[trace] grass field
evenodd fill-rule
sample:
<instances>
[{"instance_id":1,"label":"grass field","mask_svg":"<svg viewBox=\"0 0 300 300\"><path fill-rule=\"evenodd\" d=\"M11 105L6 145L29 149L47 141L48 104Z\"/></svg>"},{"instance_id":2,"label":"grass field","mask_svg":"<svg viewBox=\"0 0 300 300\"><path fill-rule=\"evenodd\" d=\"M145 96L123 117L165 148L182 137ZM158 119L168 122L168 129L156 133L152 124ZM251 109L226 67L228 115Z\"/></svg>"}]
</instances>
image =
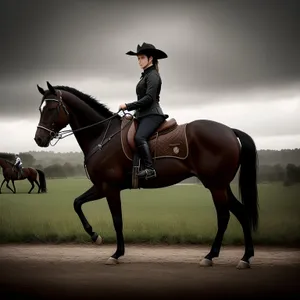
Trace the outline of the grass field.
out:
<instances>
[{"instance_id":1,"label":"grass field","mask_svg":"<svg viewBox=\"0 0 300 300\"><path fill-rule=\"evenodd\" d=\"M191 185L181 186L177 185L169 188L150 190L128 190L122 192L122 199L125 243L198 243L204 244L211 243L215 235L217 223L215 209L209 191L200 185ZM73 208L73 200L91 186L90 182L85 179L70 179L48 180L48 194L36 194L36 188L31 196L27 194L30 184L26 181L16 182L17 194L13 194L4 187L0 196L0 238L2 243L13 242L90 242L90 238L83 229L79 219ZM254 236L255 244L276 245L287 245L291 246L300 245L300 221L299 217L300 207L299 195L300 191L300 185L285 187L280 184L265 184L259 185L260 205L260 223L259 230ZM103 236L106 243L115 242L115 233L111 217L106 200L102 199L84 205L83 210L94 230ZM243 236L241 227L232 214L224 240L224 244L243 244ZM233 191L237 195L237 186L233 185Z\"/></svg>"}]
</instances>

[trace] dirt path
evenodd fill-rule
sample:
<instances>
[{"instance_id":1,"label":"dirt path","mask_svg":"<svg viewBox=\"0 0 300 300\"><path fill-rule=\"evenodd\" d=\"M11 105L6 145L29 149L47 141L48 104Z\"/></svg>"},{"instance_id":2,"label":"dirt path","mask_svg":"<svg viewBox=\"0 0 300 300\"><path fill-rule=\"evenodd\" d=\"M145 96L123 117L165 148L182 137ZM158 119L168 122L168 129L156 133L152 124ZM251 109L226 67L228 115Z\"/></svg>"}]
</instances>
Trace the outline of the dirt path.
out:
<instances>
[{"instance_id":1,"label":"dirt path","mask_svg":"<svg viewBox=\"0 0 300 300\"><path fill-rule=\"evenodd\" d=\"M238 271L235 267L243 253L243 247L224 247L221 252L221 256L215 262L214 268L200 268L198 262L208 251L210 247L188 246L139 246L127 245L125 256L117 266L108 266L104 264L109 256L114 252L115 246L105 245L101 246L91 245L0 245L0 262L1 266L0 277L1 299L13 299L7 297L8 293L17 297L21 295L39 296L35 299L98 299L108 296L125 296L130 295L131 299L169 298L174 299L197 299L205 297L214 298L235 298L256 297L262 293L266 296L276 295L291 298L300 296L300 289L297 284L300 273L300 249L270 248L257 247L255 257L252 263L252 269Z\"/></svg>"}]
</instances>

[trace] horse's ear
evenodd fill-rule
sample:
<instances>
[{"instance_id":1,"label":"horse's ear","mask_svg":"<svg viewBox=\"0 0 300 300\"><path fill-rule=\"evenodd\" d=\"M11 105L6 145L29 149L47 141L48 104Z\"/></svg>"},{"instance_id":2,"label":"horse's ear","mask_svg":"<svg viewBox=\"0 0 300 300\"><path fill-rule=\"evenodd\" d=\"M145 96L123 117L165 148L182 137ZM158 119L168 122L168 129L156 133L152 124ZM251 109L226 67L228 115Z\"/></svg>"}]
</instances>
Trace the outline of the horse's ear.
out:
<instances>
[{"instance_id":1,"label":"horse's ear","mask_svg":"<svg viewBox=\"0 0 300 300\"><path fill-rule=\"evenodd\" d=\"M49 90L52 94L56 95L56 92L53 86L47 81L47 85Z\"/></svg>"},{"instance_id":2,"label":"horse's ear","mask_svg":"<svg viewBox=\"0 0 300 300\"><path fill-rule=\"evenodd\" d=\"M38 84L37 86L38 90L43 96L45 93L45 92L43 88L41 88Z\"/></svg>"}]
</instances>

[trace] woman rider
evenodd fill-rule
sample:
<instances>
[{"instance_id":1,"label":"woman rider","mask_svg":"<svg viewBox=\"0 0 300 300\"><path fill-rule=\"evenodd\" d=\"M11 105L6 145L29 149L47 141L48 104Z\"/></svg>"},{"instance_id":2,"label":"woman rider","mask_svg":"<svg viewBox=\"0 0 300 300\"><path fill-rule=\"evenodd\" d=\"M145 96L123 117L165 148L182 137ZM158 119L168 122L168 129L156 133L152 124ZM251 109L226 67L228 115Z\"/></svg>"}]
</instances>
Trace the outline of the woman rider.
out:
<instances>
[{"instance_id":1,"label":"woman rider","mask_svg":"<svg viewBox=\"0 0 300 300\"><path fill-rule=\"evenodd\" d=\"M129 103L121 104L119 107L120 110L126 110L130 111L135 110L135 115L138 122L138 125L135 137L135 143L139 154L144 164L145 169L138 173L138 177L147 179L156 177L156 172L153 166L152 159L148 143L148 139L153 135L158 128L165 120L169 116L164 114L159 104L162 81L159 73L158 64L158 59L168 58L167 54L161 50L157 49L154 45L147 43L137 46L137 52L130 51L125 54L132 56L137 56L138 62L143 71L139 82L136 87L137 101Z\"/></svg>"}]
</instances>

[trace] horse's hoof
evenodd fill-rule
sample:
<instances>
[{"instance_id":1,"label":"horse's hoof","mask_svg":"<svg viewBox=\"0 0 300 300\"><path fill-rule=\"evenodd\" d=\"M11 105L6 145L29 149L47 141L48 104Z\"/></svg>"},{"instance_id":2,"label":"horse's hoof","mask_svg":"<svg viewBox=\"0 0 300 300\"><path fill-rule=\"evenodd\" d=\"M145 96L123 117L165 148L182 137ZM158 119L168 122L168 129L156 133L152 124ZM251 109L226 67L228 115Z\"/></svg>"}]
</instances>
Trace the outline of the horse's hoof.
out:
<instances>
[{"instance_id":1,"label":"horse's hoof","mask_svg":"<svg viewBox=\"0 0 300 300\"><path fill-rule=\"evenodd\" d=\"M95 244L99 245L103 244L103 240L101 236L99 234L96 240L95 239Z\"/></svg>"},{"instance_id":2,"label":"horse's hoof","mask_svg":"<svg viewBox=\"0 0 300 300\"><path fill-rule=\"evenodd\" d=\"M118 259L111 257L106 261L106 263L104 264L109 265L115 265L119 264L119 263Z\"/></svg>"},{"instance_id":3,"label":"horse's hoof","mask_svg":"<svg viewBox=\"0 0 300 300\"><path fill-rule=\"evenodd\" d=\"M239 269L246 269L250 268L250 263L246 262L247 261L240 260L240 261L237 266L236 268Z\"/></svg>"},{"instance_id":4,"label":"horse's hoof","mask_svg":"<svg viewBox=\"0 0 300 300\"><path fill-rule=\"evenodd\" d=\"M213 264L212 260L205 258L201 260L199 264L200 266L207 267L214 265Z\"/></svg>"}]
</instances>

